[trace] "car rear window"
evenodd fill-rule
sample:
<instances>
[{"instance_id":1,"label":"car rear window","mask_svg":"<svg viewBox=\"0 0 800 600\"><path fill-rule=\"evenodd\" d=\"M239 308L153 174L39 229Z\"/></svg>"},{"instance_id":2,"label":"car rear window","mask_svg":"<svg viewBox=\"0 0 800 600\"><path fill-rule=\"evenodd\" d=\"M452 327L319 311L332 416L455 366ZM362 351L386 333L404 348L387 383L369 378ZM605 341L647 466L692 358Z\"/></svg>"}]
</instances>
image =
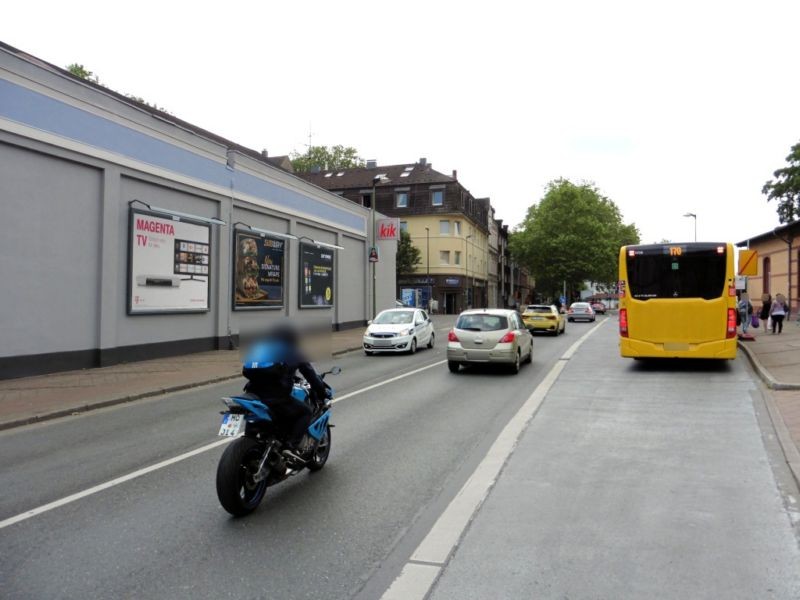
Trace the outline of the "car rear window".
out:
<instances>
[{"instance_id":1,"label":"car rear window","mask_svg":"<svg viewBox=\"0 0 800 600\"><path fill-rule=\"evenodd\" d=\"M492 331L508 329L508 321L506 316L485 314L472 314L468 315L461 315L456 324L457 329L476 331Z\"/></svg>"},{"instance_id":2,"label":"car rear window","mask_svg":"<svg viewBox=\"0 0 800 600\"><path fill-rule=\"evenodd\" d=\"M529 306L525 313L529 313L536 314L550 314L553 310L548 306Z\"/></svg>"}]
</instances>

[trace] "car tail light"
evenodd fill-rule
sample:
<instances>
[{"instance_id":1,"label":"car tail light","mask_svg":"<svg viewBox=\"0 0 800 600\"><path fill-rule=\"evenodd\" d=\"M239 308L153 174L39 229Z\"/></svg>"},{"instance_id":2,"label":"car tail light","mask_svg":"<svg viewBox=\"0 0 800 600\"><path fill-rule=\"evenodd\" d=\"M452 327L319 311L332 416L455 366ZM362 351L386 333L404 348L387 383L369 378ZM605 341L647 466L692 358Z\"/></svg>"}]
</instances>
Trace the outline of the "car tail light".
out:
<instances>
[{"instance_id":1,"label":"car tail light","mask_svg":"<svg viewBox=\"0 0 800 600\"><path fill-rule=\"evenodd\" d=\"M573 314L573 309L571 308L567 310L568 314Z\"/></svg>"},{"instance_id":2,"label":"car tail light","mask_svg":"<svg viewBox=\"0 0 800 600\"><path fill-rule=\"evenodd\" d=\"M736 335L737 324L736 323L736 311L733 307L728 309L726 338L734 338Z\"/></svg>"},{"instance_id":3,"label":"car tail light","mask_svg":"<svg viewBox=\"0 0 800 600\"><path fill-rule=\"evenodd\" d=\"M628 337L628 326L627 309L624 308L619 310L619 332L622 337Z\"/></svg>"},{"instance_id":4,"label":"car tail light","mask_svg":"<svg viewBox=\"0 0 800 600\"><path fill-rule=\"evenodd\" d=\"M459 342L459 340L455 333L455 331L451 329L448 333L448 342Z\"/></svg>"},{"instance_id":5,"label":"car tail light","mask_svg":"<svg viewBox=\"0 0 800 600\"><path fill-rule=\"evenodd\" d=\"M515 332L511 331L507 333L500 339L498 343L512 343L515 339Z\"/></svg>"}]
</instances>

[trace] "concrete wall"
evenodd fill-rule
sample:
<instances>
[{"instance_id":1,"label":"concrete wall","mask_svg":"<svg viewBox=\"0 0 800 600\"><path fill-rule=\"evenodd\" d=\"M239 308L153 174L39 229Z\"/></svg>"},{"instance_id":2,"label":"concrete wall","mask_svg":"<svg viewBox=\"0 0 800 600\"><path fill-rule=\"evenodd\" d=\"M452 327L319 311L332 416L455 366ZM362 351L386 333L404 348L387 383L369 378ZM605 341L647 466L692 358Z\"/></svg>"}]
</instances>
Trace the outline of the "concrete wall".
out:
<instances>
[{"instance_id":1,"label":"concrete wall","mask_svg":"<svg viewBox=\"0 0 800 600\"><path fill-rule=\"evenodd\" d=\"M371 277L367 261L369 211L286 173L206 132L175 122L71 77L57 69L0 46L0 198L4 200L0 252L0 378L216 348L227 348L242 333L261 330L272 321L288 317L338 328L360 325L371 317ZM220 218L227 225L211 227L211 267L208 311L189 314L127 314L130 202L135 200L193 215ZM232 311L232 247L235 222L272 231L306 237L344 247L335 252L334 307L302 310L299 306L299 242L287 242L284 269L284 306L272 310ZM383 243L377 273L379 306L388 307L394 302L395 242Z\"/></svg>"}]
</instances>

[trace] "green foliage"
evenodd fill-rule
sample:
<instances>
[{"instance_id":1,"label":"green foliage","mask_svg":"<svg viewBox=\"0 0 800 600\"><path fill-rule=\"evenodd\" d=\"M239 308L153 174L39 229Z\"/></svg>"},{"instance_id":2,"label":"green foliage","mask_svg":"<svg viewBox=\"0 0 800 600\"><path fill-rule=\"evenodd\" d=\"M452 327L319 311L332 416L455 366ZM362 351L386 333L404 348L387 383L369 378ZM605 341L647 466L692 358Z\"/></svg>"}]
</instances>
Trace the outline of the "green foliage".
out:
<instances>
[{"instance_id":1,"label":"green foliage","mask_svg":"<svg viewBox=\"0 0 800 600\"><path fill-rule=\"evenodd\" d=\"M65 67L69 72L75 76L95 83L99 83L99 78L95 74L84 67L84 65L77 63L73 63Z\"/></svg>"},{"instance_id":2,"label":"green foliage","mask_svg":"<svg viewBox=\"0 0 800 600\"><path fill-rule=\"evenodd\" d=\"M788 223L800 218L800 142L791 147L791 153L785 158L789 166L776 170L773 175L775 179L765 183L762 189L762 193L767 195L767 201L776 200L778 203L777 212L781 223Z\"/></svg>"},{"instance_id":3,"label":"green foliage","mask_svg":"<svg viewBox=\"0 0 800 600\"><path fill-rule=\"evenodd\" d=\"M410 235L406 230L400 230L400 239L398 243L396 258L396 274L401 275L413 273L416 267L420 263L421 255L421 251L413 245Z\"/></svg>"},{"instance_id":4,"label":"green foliage","mask_svg":"<svg viewBox=\"0 0 800 600\"><path fill-rule=\"evenodd\" d=\"M295 172L307 172L311 171L313 167L318 167L324 171L340 169L345 169L364 166L364 160L358 156L358 151L352 147L345 147L340 145L330 147L322 146L310 146L308 150L305 154L292 153L290 160Z\"/></svg>"},{"instance_id":5,"label":"green foliage","mask_svg":"<svg viewBox=\"0 0 800 600\"><path fill-rule=\"evenodd\" d=\"M595 185L586 183L577 186L564 178L549 182L544 196L539 203L530 207L523 223L510 237L510 246L515 259L529 268L535 280L537 292L544 294L558 294L565 280L570 291L580 290L585 280L609 285L616 280L619 248L624 245L639 243L639 233L634 224L624 224L619 209L613 201L601 195Z\"/></svg>"}]
</instances>

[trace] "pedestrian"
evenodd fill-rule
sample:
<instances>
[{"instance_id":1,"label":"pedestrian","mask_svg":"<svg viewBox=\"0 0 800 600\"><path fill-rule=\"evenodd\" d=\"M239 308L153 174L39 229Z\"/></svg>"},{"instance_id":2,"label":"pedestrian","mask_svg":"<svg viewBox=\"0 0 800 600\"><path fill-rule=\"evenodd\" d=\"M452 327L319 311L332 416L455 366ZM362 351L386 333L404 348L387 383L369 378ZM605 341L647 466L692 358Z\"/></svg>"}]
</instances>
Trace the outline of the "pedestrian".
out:
<instances>
[{"instance_id":1,"label":"pedestrian","mask_svg":"<svg viewBox=\"0 0 800 600\"><path fill-rule=\"evenodd\" d=\"M753 309L752 305L747 294L743 292L738 303L738 309L740 317L741 329L743 334L747 333Z\"/></svg>"},{"instance_id":2,"label":"pedestrian","mask_svg":"<svg viewBox=\"0 0 800 600\"><path fill-rule=\"evenodd\" d=\"M778 334L782 333L782 326L784 317L788 316L789 309L784 296L779 293L772 304L770 310L770 316L772 320L772 333L775 334L777 329Z\"/></svg>"},{"instance_id":3,"label":"pedestrian","mask_svg":"<svg viewBox=\"0 0 800 600\"><path fill-rule=\"evenodd\" d=\"M762 294L762 305L759 317L763 323L765 330L765 334L769 328L769 322L770 310L772 302L771 294Z\"/></svg>"}]
</instances>

